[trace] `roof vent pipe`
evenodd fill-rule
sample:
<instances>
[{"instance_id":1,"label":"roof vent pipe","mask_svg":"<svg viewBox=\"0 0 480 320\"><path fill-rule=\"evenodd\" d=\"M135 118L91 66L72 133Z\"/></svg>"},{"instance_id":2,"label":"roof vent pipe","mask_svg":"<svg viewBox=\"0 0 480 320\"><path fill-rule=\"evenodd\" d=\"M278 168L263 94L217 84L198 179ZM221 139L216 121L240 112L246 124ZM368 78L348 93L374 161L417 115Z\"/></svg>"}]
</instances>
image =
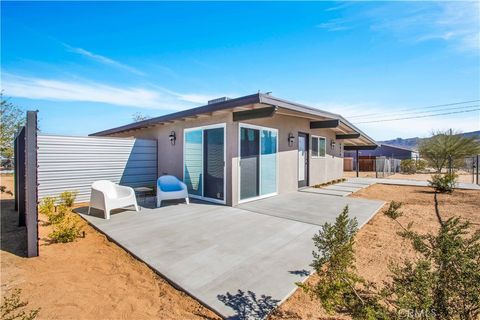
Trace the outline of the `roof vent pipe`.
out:
<instances>
[{"instance_id":1,"label":"roof vent pipe","mask_svg":"<svg viewBox=\"0 0 480 320\"><path fill-rule=\"evenodd\" d=\"M224 102L228 100L230 100L230 98L228 97L222 97L214 99L208 101L208 105L217 103Z\"/></svg>"}]
</instances>

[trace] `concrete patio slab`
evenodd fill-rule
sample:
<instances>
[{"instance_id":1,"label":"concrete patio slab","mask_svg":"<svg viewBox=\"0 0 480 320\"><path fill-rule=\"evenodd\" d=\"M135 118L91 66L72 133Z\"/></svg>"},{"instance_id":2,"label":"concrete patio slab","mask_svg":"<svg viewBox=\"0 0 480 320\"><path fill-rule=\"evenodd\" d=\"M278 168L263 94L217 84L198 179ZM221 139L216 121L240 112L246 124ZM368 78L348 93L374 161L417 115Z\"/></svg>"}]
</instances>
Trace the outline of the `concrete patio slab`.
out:
<instances>
[{"instance_id":1,"label":"concrete patio slab","mask_svg":"<svg viewBox=\"0 0 480 320\"><path fill-rule=\"evenodd\" d=\"M310 274L313 245L312 238L323 222L333 222L345 205L349 205L351 215L357 217L360 225L366 223L382 205L381 201L335 197L303 192L296 192L243 204L236 208L199 202L171 205L157 209L142 208L141 212L125 211L113 214L110 220L103 220L101 212L94 211L94 215L81 214L85 219L120 245L176 285L226 318L263 318L277 305L289 296L296 288L295 282L302 281Z\"/></svg>"},{"instance_id":2,"label":"concrete patio slab","mask_svg":"<svg viewBox=\"0 0 480 320\"><path fill-rule=\"evenodd\" d=\"M368 221L372 214L372 212L376 212L385 203L382 201L342 197L334 197L327 195L310 193L309 190L303 190L298 192L290 193L242 204L237 207L239 208L253 212L316 225L321 225L327 222L334 222L337 215L342 211L345 206L349 205L350 213L356 217L361 225L363 221Z\"/></svg>"}]
</instances>

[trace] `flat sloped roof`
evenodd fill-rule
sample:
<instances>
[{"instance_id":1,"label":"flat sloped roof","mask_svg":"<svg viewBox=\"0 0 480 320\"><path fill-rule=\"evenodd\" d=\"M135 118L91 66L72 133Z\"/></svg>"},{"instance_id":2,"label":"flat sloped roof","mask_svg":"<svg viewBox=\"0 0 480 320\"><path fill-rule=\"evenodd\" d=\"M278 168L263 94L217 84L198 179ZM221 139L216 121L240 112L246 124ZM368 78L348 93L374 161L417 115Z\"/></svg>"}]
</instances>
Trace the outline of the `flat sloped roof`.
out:
<instances>
[{"instance_id":1,"label":"flat sloped roof","mask_svg":"<svg viewBox=\"0 0 480 320\"><path fill-rule=\"evenodd\" d=\"M90 134L92 136L104 136L127 131L144 128L161 123L178 120L185 118L194 116L247 105L262 104L280 107L286 109L314 116L330 119L338 119L344 125L349 128L354 132L358 133L373 145L378 145L375 141L343 117L340 115L297 103L292 102L272 96L268 94L260 93L254 94L232 99L209 104L202 106L157 117L98 132Z\"/></svg>"}]
</instances>

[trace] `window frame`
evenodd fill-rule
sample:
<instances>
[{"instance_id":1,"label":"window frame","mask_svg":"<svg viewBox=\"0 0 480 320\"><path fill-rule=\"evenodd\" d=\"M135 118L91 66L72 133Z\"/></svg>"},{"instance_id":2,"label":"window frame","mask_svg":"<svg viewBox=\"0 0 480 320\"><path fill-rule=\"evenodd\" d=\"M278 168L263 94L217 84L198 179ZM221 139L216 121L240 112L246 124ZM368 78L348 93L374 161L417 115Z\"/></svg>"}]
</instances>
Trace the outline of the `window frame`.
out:
<instances>
[{"instance_id":1,"label":"window frame","mask_svg":"<svg viewBox=\"0 0 480 320\"><path fill-rule=\"evenodd\" d=\"M315 135L311 135L311 155L312 159L326 158L327 152L327 138L323 136ZM317 138L317 149L318 155L316 156L314 156L313 151L313 139L316 138ZM322 138L325 142L324 147L324 154L322 157L320 154L320 141Z\"/></svg>"},{"instance_id":2,"label":"window frame","mask_svg":"<svg viewBox=\"0 0 480 320\"><path fill-rule=\"evenodd\" d=\"M226 160L227 158L227 146L226 123L224 122L222 123L217 123L213 124L194 127L185 128L183 129L182 164L182 181L185 182L185 164L186 142L186 136L188 132L194 131L201 130L202 134L202 156L201 154L202 162L202 196L191 194L189 194L189 197L198 199L210 202L222 204L226 204L227 180ZM214 129L216 128L223 128L224 132L224 184L223 188L224 194L224 199L222 200L210 198L204 196L204 158L203 152L204 148L204 131L208 129Z\"/></svg>"},{"instance_id":3,"label":"window frame","mask_svg":"<svg viewBox=\"0 0 480 320\"><path fill-rule=\"evenodd\" d=\"M278 195L279 189L280 172L279 165L279 153L280 155L279 146L279 129L275 128L262 126L239 122L238 129L238 150L237 148L238 153L237 176L238 176L237 187L237 197L238 204L249 202ZM246 128L258 130L261 132L263 130L271 131L276 133L276 191L272 193L261 195L254 197L243 199L242 200L240 196L241 184L241 168L240 164L241 146L241 128ZM259 137L259 154L261 154L261 137ZM261 189L261 179L259 176L259 194ZM259 166L261 166L261 157L259 157Z\"/></svg>"}]
</instances>

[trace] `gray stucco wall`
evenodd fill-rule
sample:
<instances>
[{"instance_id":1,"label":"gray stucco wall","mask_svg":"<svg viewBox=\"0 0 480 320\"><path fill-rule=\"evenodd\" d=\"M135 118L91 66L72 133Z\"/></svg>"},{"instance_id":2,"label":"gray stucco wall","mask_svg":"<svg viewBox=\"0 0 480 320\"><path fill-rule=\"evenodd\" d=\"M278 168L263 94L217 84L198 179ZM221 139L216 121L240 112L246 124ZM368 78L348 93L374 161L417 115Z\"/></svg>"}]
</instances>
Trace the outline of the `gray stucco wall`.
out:
<instances>
[{"instance_id":1,"label":"gray stucco wall","mask_svg":"<svg viewBox=\"0 0 480 320\"><path fill-rule=\"evenodd\" d=\"M233 122L232 111L226 111L216 115L171 123L114 135L120 137L132 137L147 139L156 139L158 143L158 174L171 174L183 178L183 129L221 123L226 123L226 202L229 206L238 204L238 142L239 122ZM330 147L331 140L335 140L335 133L329 129L310 129L310 119L277 114L272 117L245 121L243 123L278 129L279 161L279 188L278 193L292 192L298 189L298 148L296 139L292 146L288 146L288 136L290 132L297 138L300 132L326 137L326 156L322 158L312 158L309 151L309 161L310 165L309 176L309 185L312 185L343 177L343 151L341 145L341 140L336 141L335 148ZM175 132L177 139L175 145L171 145L168 137L171 131Z\"/></svg>"},{"instance_id":2,"label":"gray stucco wall","mask_svg":"<svg viewBox=\"0 0 480 320\"><path fill-rule=\"evenodd\" d=\"M39 199L48 196L57 196L64 191L78 191L76 202L89 202L91 184L98 180L107 180L124 185L135 187L140 186L154 186L157 178L157 145L155 140L128 139L96 137L82 137L47 135L38 135L38 187Z\"/></svg>"}]
</instances>

